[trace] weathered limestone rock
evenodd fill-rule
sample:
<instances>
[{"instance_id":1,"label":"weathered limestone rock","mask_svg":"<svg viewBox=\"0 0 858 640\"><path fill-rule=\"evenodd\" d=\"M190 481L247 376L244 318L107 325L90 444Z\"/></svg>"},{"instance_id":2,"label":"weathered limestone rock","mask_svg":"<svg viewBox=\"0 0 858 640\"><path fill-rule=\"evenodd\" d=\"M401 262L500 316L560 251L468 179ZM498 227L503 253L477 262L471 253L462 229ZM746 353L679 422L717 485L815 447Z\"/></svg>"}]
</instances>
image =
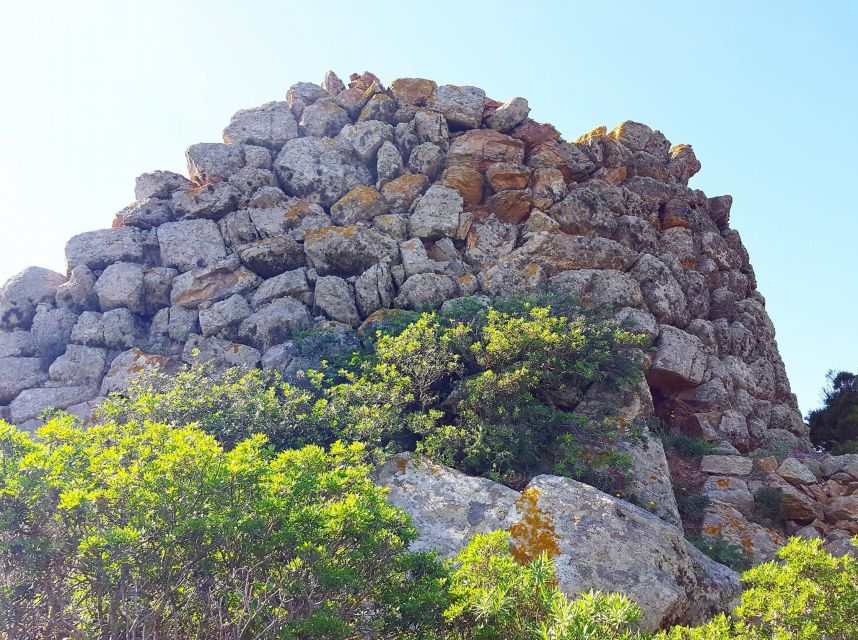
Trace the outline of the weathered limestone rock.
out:
<instances>
[{"instance_id":1,"label":"weathered limestone rock","mask_svg":"<svg viewBox=\"0 0 858 640\"><path fill-rule=\"evenodd\" d=\"M161 170L142 174L136 178L134 195L137 201L143 201L150 198L163 199L169 199L174 191L191 188L191 183L188 179L181 175L173 172Z\"/></svg>"},{"instance_id":2,"label":"weathered limestone rock","mask_svg":"<svg viewBox=\"0 0 858 640\"><path fill-rule=\"evenodd\" d=\"M132 227L120 227L82 233L71 238L66 245L65 252L67 267L70 272L79 265L85 265L91 269L103 269L112 263L120 261L129 262L144 262L144 252L142 235L139 229Z\"/></svg>"},{"instance_id":3,"label":"weathered limestone rock","mask_svg":"<svg viewBox=\"0 0 858 640\"><path fill-rule=\"evenodd\" d=\"M231 326L237 325L253 313L252 309L244 297L239 294L235 294L227 299L217 302L208 307L199 309L199 325L204 337L215 335Z\"/></svg>"},{"instance_id":4,"label":"weathered limestone rock","mask_svg":"<svg viewBox=\"0 0 858 640\"><path fill-rule=\"evenodd\" d=\"M383 185L381 192L388 205L391 212L407 212L416 199L422 195L427 189L430 182L427 176L420 174L410 174L408 175L403 175Z\"/></svg>"},{"instance_id":5,"label":"weathered limestone rock","mask_svg":"<svg viewBox=\"0 0 858 640\"><path fill-rule=\"evenodd\" d=\"M364 164L352 159L330 139L309 137L292 139L285 144L274 162L275 172L286 194L315 200L324 206L330 206L349 191L360 184L369 185L372 181L371 173Z\"/></svg>"},{"instance_id":6,"label":"weathered limestone rock","mask_svg":"<svg viewBox=\"0 0 858 640\"><path fill-rule=\"evenodd\" d=\"M70 344L63 355L57 358L50 367L49 372L51 380L64 383L68 385L81 384L94 387L99 385L107 367L106 349Z\"/></svg>"},{"instance_id":7,"label":"weathered limestone rock","mask_svg":"<svg viewBox=\"0 0 858 640\"><path fill-rule=\"evenodd\" d=\"M524 121L527 117L530 111L527 99L516 97L504 103L499 107L485 120L488 127L492 129L507 133Z\"/></svg>"},{"instance_id":8,"label":"weathered limestone rock","mask_svg":"<svg viewBox=\"0 0 858 640\"><path fill-rule=\"evenodd\" d=\"M174 359L155 354L148 354L137 348L132 348L120 354L111 362L110 366L101 383L100 394L106 395L112 392L121 392L125 390L132 379L141 372L157 370L168 374L178 372L178 362Z\"/></svg>"},{"instance_id":9,"label":"weathered limestone rock","mask_svg":"<svg viewBox=\"0 0 858 640\"><path fill-rule=\"evenodd\" d=\"M446 118L450 129L479 129L482 120L485 96L485 92L477 87L467 86L445 85L437 87L425 103L431 108L440 111Z\"/></svg>"},{"instance_id":10,"label":"weathered limestone rock","mask_svg":"<svg viewBox=\"0 0 858 640\"><path fill-rule=\"evenodd\" d=\"M36 346L30 331L20 330L15 330L5 333L0 333L0 358L15 357L32 357L36 352Z\"/></svg>"},{"instance_id":11,"label":"weathered limestone rock","mask_svg":"<svg viewBox=\"0 0 858 640\"><path fill-rule=\"evenodd\" d=\"M492 130L475 129L466 132L452 140L447 156L448 166L463 166L483 172L495 163L509 163L522 164L524 160L524 144L519 140Z\"/></svg>"},{"instance_id":12,"label":"weathered limestone rock","mask_svg":"<svg viewBox=\"0 0 858 640\"><path fill-rule=\"evenodd\" d=\"M733 477L712 475L707 479L702 491L703 495L711 501L726 504L747 516L751 515L754 507L754 496L750 493L747 483L743 480Z\"/></svg>"},{"instance_id":13,"label":"weathered limestone rock","mask_svg":"<svg viewBox=\"0 0 858 640\"><path fill-rule=\"evenodd\" d=\"M400 104L419 106L425 105L426 102L435 91L437 87L436 82L427 79L417 78L399 78L392 81L389 87L392 94Z\"/></svg>"},{"instance_id":14,"label":"weathered limestone rock","mask_svg":"<svg viewBox=\"0 0 858 640\"><path fill-rule=\"evenodd\" d=\"M262 307L256 312L241 323L239 329L239 336L242 341L248 342L261 351L266 351L273 346L284 342L290 338L294 331L310 327L310 317L309 313L304 305L291 297L285 297L273 301Z\"/></svg>"},{"instance_id":15,"label":"weathered limestone rock","mask_svg":"<svg viewBox=\"0 0 858 640\"><path fill-rule=\"evenodd\" d=\"M164 224L158 228L158 240L160 248L161 259L164 266L173 267L183 272L200 267L207 267L226 256L226 249L220 232L216 224L210 220L196 219Z\"/></svg>"},{"instance_id":16,"label":"weathered limestone rock","mask_svg":"<svg viewBox=\"0 0 858 640\"><path fill-rule=\"evenodd\" d=\"M314 307L332 320L353 326L357 326L360 322L360 316L357 309L351 287L345 280L336 276L323 276L318 278L315 284L315 290Z\"/></svg>"},{"instance_id":17,"label":"weathered limestone rock","mask_svg":"<svg viewBox=\"0 0 858 640\"><path fill-rule=\"evenodd\" d=\"M211 364L217 369L232 367L241 367L251 369L259 365L261 358L261 354L259 350L243 344L232 342L216 336L204 337L192 334L189 338L181 355L182 361L189 364Z\"/></svg>"},{"instance_id":18,"label":"weathered limestone rock","mask_svg":"<svg viewBox=\"0 0 858 640\"><path fill-rule=\"evenodd\" d=\"M592 589L626 593L644 608L646 626L653 629L680 621L695 621L728 607L739 591L737 574L710 560L685 541L680 530L649 513L573 480L551 476L537 476L521 494L486 479L472 478L431 461L399 455L377 470L377 482L389 489L388 498L410 515L420 535L412 547L416 550L436 549L445 557L454 555L475 534L503 528L511 532L514 555L525 561L545 551L556 560L559 587L571 596Z\"/></svg>"},{"instance_id":19,"label":"weathered limestone rock","mask_svg":"<svg viewBox=\"0 0 858 640\"><path fill-rule=\"evenodd\" d=\"M548 280L550 285L560 291L576 297L583 306L590 307L609 304L618 307L640 307L643 303L642 294L636 281L621 271L609 270L581 269L579 270L562 272Z\"/></svg>"},{"instance_id":20,"label":"weathered limestone rock","mask_svg":"<svg viewBox=\"0 0 858 640\"><path fill-rule=\"evenodd\" d=\"M343 127L351 123L348 113L333 100L329 98L323 98L304 108L299 124L299 129L302 136L323 137L334 137L341 131Z\"/></svg>"},{"instance_id":21,"label":"weathered limestone rock","mask_svg":"<svg viewBox=\"0 0 858 640\"><path fill-rule=\"evenodd\" d=\"M33 321L31 331L37 354L46 366L58 356L64 352L66 345L70 342L74 327L78 320L78 315L67 309L56 309L43 302L38 308Z\"/></svg>"},{"instance_id":22,"label":"weathered limestone rock","mask_svg":"<svg viewBox=\"0 0 858 640\"><path fill-rule=\"evenodd\" d=\"M395 306L410 309L415 309L440 306L442 302L457 297L459 293L459 289L454 279L448 275L432 273L419 273L408 278L399 289L399 294L394 301Z\"/></svg>"},{"instance_id":23,"label":"weathered limestone rock","mask_svg":"<svg viewBox=\"0 0 858 640\"><path fill-rule=\"evenodd\" d=\"M242 246L238 250L238 254L241 261L246 267L258 275L267 278L303 266L306 260L303 248L297 241L290 237L284 236L276 236L258 240Z\"/></svg>"},{"instance_id":24,"label":"weathered limestone rock","mask_svg":"<svg viewBox=\"0 0 858 640\"><path fill-rule=\"evenodd\" d=\"M354 125L348 124L340 130L337 140L338 145L356 156L362 163L371 164L378 156L379 150L387 143L395 152L401 163L401 157L393 144L394 138L393 127L386 123L375 120L368 120Z\"/></svg>"},{"instance_id":25,"label":"weathered limestone rock","mask_svg":"<svg viewBox=\"0 0 858 640\"><path fill-rule=\"evenodd\" d=\"M443 186L448 187L458 192L463 199L464 207L473 207L481 202L485 182L482 173L475 169L465 166L460 166L454 165L446 168L440 178L440 182Z\"/></svg>"},{"instance_id":26,"label":"weathered limestone rock","mask_svg":"<svg viewBox=\"0 0 858 640\"><path fill-rule=\"evenodd\" d=\"M256 108L241 110L234 115L229 124L223 131L224 142L234 144L246 144L267 147L275 150L280 148L289 140L298 137L298 126L294 116L285 102L270 102Z\"/></svg>"},{"instance_id":27,"label":"weathered limestone rock","mask_svg":"<svg viewBox=\"0 0 858 640\"><path fill-rule=\"evenodd\" d=\"M371 219L388 212L388 207L380 192L371 187L360 185L352 190L331 206L331 218L334 224L341 226L346 226Z\"/></svg>"},{"instance_id":28,"label":"weathered limestone rock","mask_svg":"<svg viewBox=\"0 0 858 640\"><path fill-rule=\"evenodd\" d=\"M683 290L666 265L657 258L649 254L643 254L629 274L639 282L648 309L658 318L660 323L682 325L687 317L686 300Z\"/></svg>"},{"instance_id":29,"label":"weathered limestone rock","mask_svg":"<svg viewBox=\"0 0 858 640\"><path fill-rule=\"evenodd\" d=\"M98 299L100 310L105 311L120 308L126 308L133 313L138 314L143 313L145 305L144 267L138 264L121 262L117 262L107 267L95 283L94 291Z\"/></svg>"},{"instance_id":30,"label":"weathered limestone rock","mask_svg":"<svg viewBox=\"0 0 858 640\"><path fill-rule=\"evenodd\" d=\"M0 404L6 404L12 401L20 393L26 389L38 386L47 379L47 374L42 370L40 358L31 357L1 357L0 362Z\"/></svg>"},{"instance_id":31,"label":"weathered limestone rock","mask_svg":"<svg viewBox=\"0 0 858 640\"><path fill-rule=\"evenodd\" d=\"M304 269L295 269L263 281L252 295L250 300L252 308L257 309L272 300L286 296L290 296L308 304L312 301L311 288Z\"/></svg>"},{"instance_id":32,"label":"weathered limestone rock","mask_svg":"<svg viewBox=\"0 0 858 640\"><path fill-rule=\"evenodd\" d=\"M369 268L358 277L355 282L355 293L356 303L362 317L366 317L379 309L388 308L392 305L395 293L393 280L389 264L379 263Z\"/></svg>"},{"instance_id":33,"label":"weathered limestone rock","mask_svg":"<svg viewBox=\"0 0 858 640\"><path fill-rule=\"evenodd\" d=\"M20 424L37 418L46 409L52 408L61 410L91 399L98 393L98 388L83 386L69 386L67 387L33 388L21 392L10 404L10 416L13 423Z\"/></svg>"},{"instance_id":34,"label":"weathered limestone rock","mask_svg":"<svg viewBox=\"0 0 858 640\"><path fill-rule=\"evenodd\" d=\"M803 464L798 460L788 456L780 465L776 471L777 474L792 485L797 486L813 484L817 482L816 476Z\"/></svg>"},{"instance_id":35,"label":"weathered limestone rock","mask_svg":"<svg viewBox=\"0 0 858 640\"><path fill-rule=\"evenodd\" d=\"M41 302L54 302L57 288L67 281L65 276L49 270L38 267L29 267L14 276L0 288L0 330L7 331L18 328L25 329L29 328L35 316L37 307Z\"/></svg>"},{"instance_id":36,"label":"weathered limestone rock","mask_svg":"<svg viewBox=\"0 0 858 640\"><path fill-rule=\"evenodd\" d=\"M217 262L209 266L183 273L173 279L170 297L171 304L194 308L205 302L216 302L230 297L235 294L246 292L256 287L261 279L254 273L240 264L235 256Z\"/></svg>"},{"instance_id":37,"label":"weathered limestone rock","mask_svg":"<svg viewBox=\"0 0 858 640\"><path fill-rule=\"evenodd\" d=\"M745 476L749 475L753 469L753 461L749 458L732 455L708 455L702 457L700 470L705 473L709 474L722 475Z\"/></svg>"},{"instance_id":38,"label":"weathered limestone rock","mask_svg":"<svg viewBox=\"0 0 858 640\"><path fill-rule=\"evenodd\" d=\"M321 272L336 270L349 274L359 274L374 264L380 262L396 263L399 254L397 243L390 238L370 228L355 225L344 227L333 226L309 233L304 238L304 250L312 265Z\"/></svg>"},{"instance_id":39,"label":"weathered limestone rock","mask_svg":"<svg viewBox=\"0 0 858 640\"><path fill-rule=\"evenodd\" d=\"M785 544L785 539L777 532L747 520L743 514L728 504L721 502L713 502L707 509L704 516L702 527L702 535L704 539L715 541L722 540L741 547L746 554L755 562L764 562L772 559L778 548Z\"/></svg>"},{"instance_id":40,"label":"weathered limestone rock","mask_svg":"<svg viewBox=\"0 0 858 640\"><path fill-rule=\"evenodd\" d=\"M706 355L702 344L697 337L669 325L661 325L658 340L656 345L657 351L650 368L646 373L648 382L653 386L661 388L680 388L698 385L703 382L706 360Z\"/></svg>"}]
</instances>

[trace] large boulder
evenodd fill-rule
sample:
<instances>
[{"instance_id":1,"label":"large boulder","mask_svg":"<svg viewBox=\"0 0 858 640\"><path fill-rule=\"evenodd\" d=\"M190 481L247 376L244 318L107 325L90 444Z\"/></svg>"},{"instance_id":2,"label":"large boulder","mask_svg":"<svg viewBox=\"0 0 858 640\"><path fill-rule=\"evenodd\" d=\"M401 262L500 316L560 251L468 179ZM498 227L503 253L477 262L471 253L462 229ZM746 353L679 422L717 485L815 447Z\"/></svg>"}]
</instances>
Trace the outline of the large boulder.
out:
<instances>
[{"instance_id":1,"label":"large boulder","mask_svg":"<svg viewBox=\"0 0 858 640\"><path fill-rule=\"evenodd\" d=\"M286 297L275 300L261 308L242 322L239 327L239 336L242 341L247 342L263 352L278 344L282 343L289 339L295 331L309 327L311 323L308 309L300 302L290 297Z\"/></svg>"},{"instance_id":2,"label":"large boulder","mask_svg":"<svg viewBox=\"0 0 858 640\"><path fill-rule=\"evenodd\" d=\"M684 325L687 320L687 304L685 295L681 287L667 266L657 258L649 254L643 254L629 274L638 281L646 303L649 309L660 322L667 324Z\"/></svg>"},{"instance_id":3,"label":"large boulder","mask_svg":"<svg viewBox=\"0 0 858 640\"><path fill-rule=\"evenodd\" d=\"M451 143L447 155L447 165L452 166L464 166L482 172L488 169L492 165L498 163L511 163L520 164L524 162L524 145L521 141L514 138L489 129L477 129L467 132L455 138Z\"/></svg>"},{"instance_id":4,"label":"large boulder","mask_svg":"<svg viewBox=\"0 0 858 640\"><path fill-rule=\"evenodd\" d=\"M64 275L39 267L28 267L11 278L0 289L0 330L9 331L16 328L28 329L36 313L37 306L43 302L54 302L57 288L67 280Z\"/></svg>"},{"instance_id":5,"label":"large boulder","mask_svg":"<svg viewBox=\"0 0 858 640\"><path fill-rule=\"evenodd\" d=\"M253 289L260 283L260 277L239 263L235 256L231 256L212 265L181 274L173 279L170 297L171 304L194 308L205 302L216 302Z\"/></svg>"},{"instance_id":6,"label":"large boulder","mask_svg":"<svg viewBox=\"0 0 858 640\"><path fill-rule=\"evenodd\" d=\"M38 418L43 411L50 408L62 410L87 401L95 397L98 391L97 387L87 386L68 386L66 387L56 387L28 389L20 393L10 405L10 415L12 423L19 424Z\"/></svg>"},{"instance_id":7,"label":"large boulder","mask_svg":"<svg viewBox=\"0 0 858 640\"><path fill-rule=\"evenodd\" d=\"M100 392L102 396L114 392L123 392L137 375L144 372L158 371L168 374L175 373L181 368L177 360L157 354L146 353L138 348L133 348L119 354L112 362L101 383Z\"/></svg>"},{"instance_id":8,"label":"large boulder","mask_svg":"<svg viewBox=\"0 0 858 640\"><path fill-rule=\"evenodd\" d=\"M367 167L340 149L332 140L325 138L306 137L293 139L285 143L274 163L275 172L286 194L314 199L324 206L330 206L352 189L360 184L372 184L372 176Z\"/></svg>"},{"instance_id":9,"label":"large boulder","mask_svg":"<svg viewBox=\"0 0 858 640\"><path fill-rule=\"evenodd\" d=\"M145 311L144 266L133 263L118 262L108 266L95 283L94 291L98 299L101 310L106 311L118 308L128 308L132 313L139 314Z\"/></svg>"},{"instance_id":10,"label":"large boulder","mask_svg":"<svg viewBox=\"0 0 858 640\"><path fill-rule=\"evenodd\" d=\"M159 227L157 232L163 266L173 267L181 271L188 271L196 268L209 266L227 255L225 245L217 224L211 220L203 219L194 219L163 224Z\"/></svg>"},{"instance_id":11,"label":"large boulder","mask_svg":"<svg viewBox=\"0 0 858 640\"><path fill-rule=\"evenodd\" d=\"M463 199L455 190L439 185L433 185L417 200L414 211L409 220L409 233L411 237L435 239L445 237L456 237L460 227L463 208Z\"/></svg>"},{"instance_id":12,"label":"large boulder","mask_svg":"<svg viewBox=\"0 0 858 640\"><path fill-rule=\"evenodd\" d=\"M307 234L304 239L304 249L313 266L318 270L325 273L337 271L347 274L359 274L374 264L381 262L395 263L399 256L398 245L393 239L371 228L355 225L344 227L328 227Z\"/></svg>"},{"instance_id":13,"label":"large boulder","mask_svg":"<svg viewBox=\"0 0 858 640\"><path fill-rule=\"evenodd\" d=\"M703 345L697 337L672 326L666 325L661 325L658 340L656 344L657 351L651 366L646 375L651 386L664 389L671 389L697 386L703 381L706 363L706 355Z\"/></svg>"},{"instance_id":14,"label":"large boulder","mask_svg":"<svg viewBox=\"0 0 858 640\"><path fill-rule=\"evenodd\" d=\"M40 359L32 357L1 357L0 362L0 404L6 404L10 402L25 389L36 387L46 380L48 376L42 369Z\"/></svg>"},{"instance_id":15,"label":"large boulder","mask_svg":"<svg viewBox=\"0 0 858 640\"><path fill-rule=\"evenodd\" d=\"M143 262L145 258L142 232L135 227L125 226L82 233L74 236L66 243L65 254L67 266L69 272L79 265L85 265L91 269L102 269L115 262Z\"/></svg>"},{"instance_id":16,"label":"large boulder","mask_svg":"<svg viewBox=\"0 0 858 640\"><path fill-rule=\"evenodd\" d=\"M258 145L275 149L279 149L288 141L298 136L298 127L294 116L285 102L270 102L256 108L240 110L232 117L230 123L222 132L225 143Z\"/></svg>"},{"instance_id":17,"label":"large boulder","mask_svg":"<svg viewBox=\"0 0 858 640\"><path fill-rule=\"evenodd\" d=\"M356 327L360 320L352 289L346 281L336 276L321 276L316 280L314 295L314 308L332 320Z\"/></svg>"},{"instance_id":18,"label":"large boulder","mask_svg":"<svg viewBox=\"0 0 858 640\"><path fill-rule=\"evenodd\" d=\"M648 512L574 480L547 475L537 477L520 493L486 479L474 478L428 460L399 454L376 471L377 482L388 489L388 500L408 513L420 535L412 547L416 550L436 549L442 556L451 557L464 546L473 535L503 528L511 533L513 554L523 562L546 552L555 559L559 588L571 596L593 589L627 594L643 608L645 627L655 629L677 623L694 623L730 607L740 590L737 573L707 558L684 538L681 530Z\"/></svg>"},{"instance_id":19,"label":"large boulder","mask_svg":"<svg viewBox=\"0 0 858 640\"><path fill-rule=\"evenodd\" d=\"M442 85L436 88L434 92L427 100L427 106L441 112L445 117L450 129L479 129L482 120L485 96L485 92L481 89L471 86Z\"/></svg>"}]
</instances>

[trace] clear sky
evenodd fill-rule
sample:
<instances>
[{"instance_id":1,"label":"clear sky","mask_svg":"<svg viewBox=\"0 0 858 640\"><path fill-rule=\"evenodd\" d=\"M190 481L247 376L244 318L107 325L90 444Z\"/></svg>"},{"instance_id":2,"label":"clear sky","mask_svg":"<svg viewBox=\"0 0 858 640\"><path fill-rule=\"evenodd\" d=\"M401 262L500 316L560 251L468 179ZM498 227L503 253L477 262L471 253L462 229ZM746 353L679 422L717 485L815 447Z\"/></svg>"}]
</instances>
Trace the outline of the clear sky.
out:
<instances>
[{"instance_id":1,"label":"clear sky","mask_svg":"<svg viewBox=\"0 0 858 640\"><path fill-rule=\"evenodd\" d=\"M386 82L401 76L429 77L442 83L477 84L495 99L526 96L536 120L552 122L568 138L631 118L661 129L673 143L692 143L704 169L690 183L710 195L733 194L732 224L743 236L777 330L778 341L803 412L817 406L827 369L858 369L858 278L855 261L858 238L858 206L853 192L858 129L858 2L729 1L709 2L436 1L432 2L256 1L0 0L0 282L31 263L63 271L63 244L74 233L109 226L115 212L132 201L135 175L158 168L185 172L183 151L192 142L217 141L232 112L283 97L289 85L300 80L319 82L328 68L342 76L370 69Z\"/></svg>"}]
</instances>

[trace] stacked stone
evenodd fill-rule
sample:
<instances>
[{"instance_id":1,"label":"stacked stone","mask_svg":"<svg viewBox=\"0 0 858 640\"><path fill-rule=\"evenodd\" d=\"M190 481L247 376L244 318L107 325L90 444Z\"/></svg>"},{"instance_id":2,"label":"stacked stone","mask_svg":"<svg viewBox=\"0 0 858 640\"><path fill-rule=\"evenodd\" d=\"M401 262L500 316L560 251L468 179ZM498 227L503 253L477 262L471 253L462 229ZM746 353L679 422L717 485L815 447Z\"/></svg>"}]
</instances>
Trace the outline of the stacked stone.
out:
<instances>
[{"instance_id":1,"label":"stacked stone","mask_svg":"<svg viewBox=\"0 0 858 640\"><path fill-rule=\"evenodd\" d=\"M702 492L711 501L703 520L702 534L708 538L725 540L742 548L755 561L770 560L784 543L786 534L825 539L826 547L833 554L856 553L848 539L858 534L858 454L840 455L786 457L781 463L774 457L751 458L735 455L710 455L702 458L701 471L709 475ZM776 490L776 503L785 522L784 529L762 526L759 517L758 491L766 488Z\"/></svg>"},{"instance_id":2,"label":"stacked stone","mask_svg":"<svg viewBox=\"0 0 858 640\"><path fill-rule=\"evenodd\" d=\"M284 100L237 112L223 133L224 142L196 144L187 149L188 178L160 170L137 178L136 202L117 214L112 228L76 235L66 246L68 277L32 268L7 283L2 294L0 401L13 421L25 424L44 406L73 407L122 385L123 370L189 359L193 350L220 364L288 366L295 356L285 345L293 332L325 320L353 327L384 308L434 306L464 294L504 296L548 284L591 305L614 304L617 317L656 340L649 376L659 414L688 430L741 451L784 441L796 449L806 445L806 433L774 341L774 331L738 233L729 227L730 196L709 198L686 183L701 168L690 145L671 145L659 131L628 121L609 131L602 127L568 143L553 126L530 120L527 100L492 101L481 89L403 77L386 88L374 74L352 75L348 88L331 72L320 85L299 82L289 89Z\"/></svg>"},{"instance_id":3,"label":"stacked stone","mask_svg":"<svg viewBox=\"0 0 858 640\"><path fill-rule=\"evenodd\" d=\"M797 409L747 253L737 232L729 227L731 196L709 197L687 185L700 166L690 145L672 145L661 132L631 121L566 142L552 125L532 121L525 98L496 103L477 87L441 85L426 79L402 78L385 87L372 73L351 76L348 87L329 71L321 84L295 83L280 101L237 112L222 134L224 142L195 144L187 149L188 177L160 170L137 177L134 203L118 213L111 228L76 235L66 246L67 276L31 266L0 288L0 417L31 429L43 409L56 406L86 418L100 396L123 389L131 375L146 369L174 370L191 361L281 370L289 377L354 344L349 330L396 308L436 307L463 295L508 296L547 285L592 307L602 307L631 329L651 337L645 385L625 393L594 386L566 407L586 414L610 403L627 419L656 414L669 425L712 441L723 459L703 461L704 492L712 499L703 530L748 545L756 557L768 557L785 533L814 531L836 541L858 523L858 472L833 458L818 461L820 482L802 484L791 468L765 469L746 455L762 448L809 450L806 427ZM661 520L682 529L664 451L656 439L647 448L630 450L639 479L633 493ZM767 530L751 522L755 489L764 486L783 487L789 511L786 531ZM296 331L325 325L339 338L323 345L291 340Z\"/></svg>"}]
</instances>

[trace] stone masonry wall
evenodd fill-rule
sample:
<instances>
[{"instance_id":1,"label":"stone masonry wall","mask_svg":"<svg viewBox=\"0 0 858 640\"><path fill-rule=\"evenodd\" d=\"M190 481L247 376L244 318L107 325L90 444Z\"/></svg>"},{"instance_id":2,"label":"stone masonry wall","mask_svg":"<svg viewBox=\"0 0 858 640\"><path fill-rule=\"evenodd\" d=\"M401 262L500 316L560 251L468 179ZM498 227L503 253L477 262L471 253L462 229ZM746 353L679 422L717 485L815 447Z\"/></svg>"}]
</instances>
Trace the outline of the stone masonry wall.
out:
<instances>
[{"instance_id":1,"label":"stone masonry wall","mask_svg":"<svg viewBox=\"0 0 858 640\"><path fill-rule=\"evenodd\" d=\"M4 285L0 294L0 416L30 427L43 407L54 406L85 414L99 395L121 388L128 373L149 366L176 366L196 349L217 363L288 368L294 357L288 342L292 332L323 320L354 326L387 307L416 308L468 294L507 295L549 284L589 305L613 304L618 318L654 338L656 347L647 377L659 416L684 429L742 452L779 442L806 449L806 432L777 349L773 329L739 233L729 226L731 196L709 197L687 185L700 166L690 145L672 145L663 134L637 122L597 128L570 143L551 125L532 121L524 97L497 103L477 87L441 85L426 79L397 78L386 89L372 73L351 76L348 88L330 71L321 84L296 83L281 101L237 112L223 132L223 143L200 143L187 148L188 177L160 170L137 177L134 202L116 215L111 228L76 235L66 246L67 275L29 267Z\"/></svg>"}]
</instances>

